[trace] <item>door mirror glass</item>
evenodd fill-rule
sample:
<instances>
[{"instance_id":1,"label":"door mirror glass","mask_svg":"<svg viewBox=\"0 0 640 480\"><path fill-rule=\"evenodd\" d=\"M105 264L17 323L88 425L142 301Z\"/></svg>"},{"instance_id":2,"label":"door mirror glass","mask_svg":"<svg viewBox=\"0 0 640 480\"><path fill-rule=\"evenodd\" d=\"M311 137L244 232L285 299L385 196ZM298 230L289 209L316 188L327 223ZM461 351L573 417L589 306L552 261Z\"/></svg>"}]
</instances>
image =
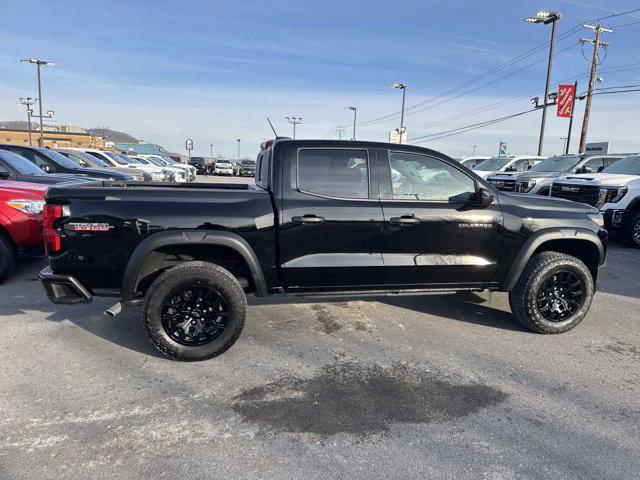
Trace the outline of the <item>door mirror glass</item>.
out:
<instances>
[{"instance_id":1,"label":"door mirror glass","mask_svg":"<svg viewBox=\"0 0 640 480\"><path fill-rule=\"evenodd\" d=\"M5 166L0 165L0 178L1 178L5 179L10 177L11 175L10 171L4 167Z\"/></svg>"}]
</instances>

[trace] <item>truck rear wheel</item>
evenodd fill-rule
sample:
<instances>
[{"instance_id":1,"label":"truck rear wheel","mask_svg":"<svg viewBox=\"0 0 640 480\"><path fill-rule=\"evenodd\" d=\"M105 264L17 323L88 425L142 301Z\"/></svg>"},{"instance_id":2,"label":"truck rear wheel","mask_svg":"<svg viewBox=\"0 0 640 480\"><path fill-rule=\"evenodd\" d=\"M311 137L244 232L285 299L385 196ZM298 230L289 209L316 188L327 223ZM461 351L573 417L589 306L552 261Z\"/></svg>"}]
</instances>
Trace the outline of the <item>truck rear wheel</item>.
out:
<instances>
[{"instance_id":1,"label":"truck rear wheel","mask_svg":"<svg viewBox=\"0 0 640 480\"><path fill-rule=\"evenodd\" d=\"M624 242L629 246L640 248L640 212L634 214L623 230L622 234Z\"/></svg>"},{"instance_id":2,"label":"truck rear wheel","mask_svg":"<svg viewBox=\"0 0 640 480\"><path fill-rule=\"evenodd\" d=\"M576 326L587 315L594 292L594 283L590 271L582 261L575 257L563 253L547 251L534 255L529 261L514 288L509 294L509 302L516 319L527 328L539 333L549 334L562 333Z\"/></svg>"},{"instance_id":3,"label":"truck rear wheel","mask_svg":"<svg viewBox=\"0 0 640 480\"><path fill-rule=\"evenodd\" d=\"M193 361L209 359L221 354L233 345L242 332L246 311L246 298L242 287L230 272L219 266L207 262L193 261L178 265L162 273L153 283L147 293L144 305L144 326L149 339L160 352L167 356L178 360Z\"/></svg>"},{"instance_id":4,"label":"truck rear wheel","mask_svg":"<svg viewBox=\"0 0 640 480\"><path fill-rule=\"evenodd\" d=\"M6 237L0 231L0 282L2 282L8 278L15 268L16 264L16 255L14 249L12 245Z\"/></svg>"}]
</instances>

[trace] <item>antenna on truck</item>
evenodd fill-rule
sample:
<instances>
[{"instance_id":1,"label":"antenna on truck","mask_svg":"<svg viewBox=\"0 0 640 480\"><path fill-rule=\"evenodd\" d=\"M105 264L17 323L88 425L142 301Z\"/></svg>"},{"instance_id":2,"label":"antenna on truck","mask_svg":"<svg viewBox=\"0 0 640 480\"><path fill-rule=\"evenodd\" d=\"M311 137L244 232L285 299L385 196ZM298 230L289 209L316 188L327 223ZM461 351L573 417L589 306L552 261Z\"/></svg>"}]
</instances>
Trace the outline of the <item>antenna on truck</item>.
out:
<instances>
[{"instance_id":1,"label":"antenna on truck","mask_svg":"<svg viewBox=\"0 0 640 480\"><path fill-rule=\"evenodd\" d=\"M272 123L269 118L270 117L266 117L267 120L273 132L275 137L278 138L278 136L274 127Z\"/></svg>"}]
</instances>

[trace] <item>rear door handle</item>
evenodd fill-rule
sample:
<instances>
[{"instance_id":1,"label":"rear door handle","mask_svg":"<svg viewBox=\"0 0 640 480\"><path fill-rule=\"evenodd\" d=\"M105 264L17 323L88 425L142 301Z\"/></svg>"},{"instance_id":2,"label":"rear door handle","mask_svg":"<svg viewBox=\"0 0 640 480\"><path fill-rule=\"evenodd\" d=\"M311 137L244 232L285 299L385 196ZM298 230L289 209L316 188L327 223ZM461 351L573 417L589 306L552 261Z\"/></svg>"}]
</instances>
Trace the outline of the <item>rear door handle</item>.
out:
<instances>
[{"instance_id":1,"label":"rear door handle","mask_svg":"<svg viewBox=\"0 0 640 480\"><path fill-rule=\"evenodd\" d=\"M323 217L311 214L307 214L303 216L296 216L292 217L291 221L294 223L302 224L317 223L321 223L325 221L325 218Z\"/></svg>"},{"instance_id":2,"label":"rear door handle","mask_svg":"<svg viewBox=\"0 0 640 480\"><path fill-rule=\"evenodd\" d=\"M395 224L410 225L416 224L420 223L420 219L412 215L402 215L404 216L390 218L390 222Z\"/></svg>"}]
</instances>

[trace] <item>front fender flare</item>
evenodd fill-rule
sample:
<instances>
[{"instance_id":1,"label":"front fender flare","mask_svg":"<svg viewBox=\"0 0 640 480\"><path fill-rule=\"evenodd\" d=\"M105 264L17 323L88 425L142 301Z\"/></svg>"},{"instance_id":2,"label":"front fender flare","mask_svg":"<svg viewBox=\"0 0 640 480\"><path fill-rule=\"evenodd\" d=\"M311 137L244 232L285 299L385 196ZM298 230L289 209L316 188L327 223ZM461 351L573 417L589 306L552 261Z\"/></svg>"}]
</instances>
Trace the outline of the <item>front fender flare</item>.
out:
<instances>
[{"instance_id":1,"label":"front fender flare","mask_svg":"<svg viewBox=\"0 0 640 480\"><path fill-rule=\"evenodd\" d=\"M541 230L532 234L521 248L516 258L512 264L502 284L501 291L511 291L514 287L529 260L535 251L543 244L549 241L556 240L577 240L590 242L596 246L599 253L598 266L603 264L605 257L605 252L604 247L600 239L596 233L588 229L572 228L555 228Z\"/></svg>"},{"instance_id":2,"label":"front fender flare","mask_svg":"<svg viewBox=\"0 0 640 480\"><path fill-rule=\"evenodd\" d=\"M243 258L247 265L255 287L255 296L267 296L266 282L259 262L251 246L241 237L235 233L223 231L189 230L171 230L153 234L145 238L136 248L128 261L122 281L121 296L124 305L136 302L135 295L140 280L139 275L147 257L156 250L165 246L187 244L215 245L228 247L234 250Z\"/></svg>"}]
</instances>

